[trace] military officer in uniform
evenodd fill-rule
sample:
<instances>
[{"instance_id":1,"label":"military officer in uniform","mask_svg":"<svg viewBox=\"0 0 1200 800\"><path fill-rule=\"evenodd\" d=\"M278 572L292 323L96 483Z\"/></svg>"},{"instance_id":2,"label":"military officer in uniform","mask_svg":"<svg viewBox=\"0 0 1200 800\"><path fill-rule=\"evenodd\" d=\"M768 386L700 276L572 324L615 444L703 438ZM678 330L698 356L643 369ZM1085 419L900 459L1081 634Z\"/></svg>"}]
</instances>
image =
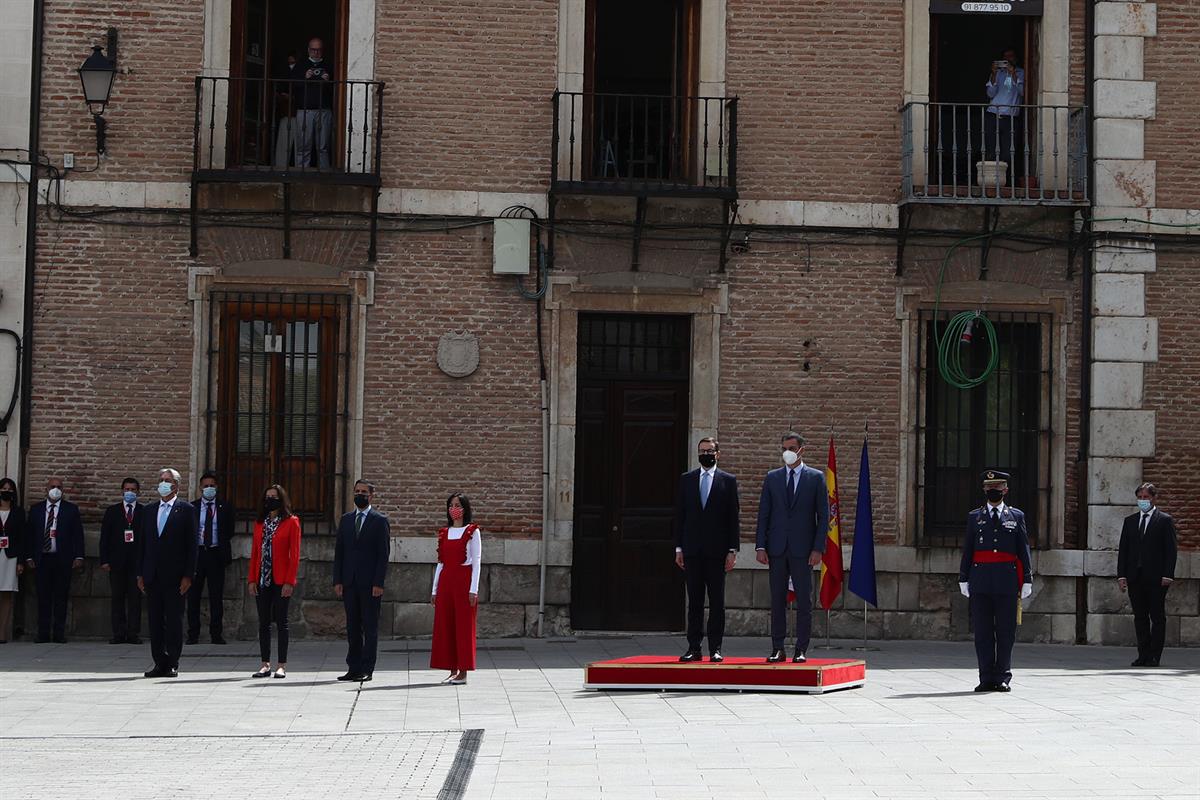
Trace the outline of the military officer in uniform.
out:
<instances>
[{"instance_id":1,"label":"military officer in uniform","mask_svg":"<svg viewBox=\"0 0 1200 800\"><path fill-rule=\"evenodd\" d=\"M969 513L958 580L961 593L970 599L971 614L979 671L979 682L975 692L1010 692L1012 650L1015 639L1019 598L1027 598L1032 592L1031 556L1024 512L1005 504L1009 474L989 469L981 476L987 503Z\"/></svg>"}]
</instances>

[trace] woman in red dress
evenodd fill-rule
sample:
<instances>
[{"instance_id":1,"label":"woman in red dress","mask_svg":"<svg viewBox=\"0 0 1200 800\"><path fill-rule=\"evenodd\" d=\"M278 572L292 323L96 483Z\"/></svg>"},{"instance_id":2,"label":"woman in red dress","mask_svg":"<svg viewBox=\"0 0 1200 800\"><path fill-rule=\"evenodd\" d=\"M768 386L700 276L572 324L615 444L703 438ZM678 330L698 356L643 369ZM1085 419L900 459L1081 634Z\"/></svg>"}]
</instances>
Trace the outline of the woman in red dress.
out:
<instances>
[{"instance_id":1,"label":"woman in red dress","mask_svg":"<svg viewBox=\"0 0 1200 800\"><path fill-rule=\"evenodd\" d=\"M457 685L465 684L467 671L475 670L477 597L481 563L481 532L473 522L469 497L457 491L447 498L447 526L438 532L438 562L433 580L432 599L435 611L430 667L450 670L451 674L441 683Z\"/></svg>"}]
</instances>

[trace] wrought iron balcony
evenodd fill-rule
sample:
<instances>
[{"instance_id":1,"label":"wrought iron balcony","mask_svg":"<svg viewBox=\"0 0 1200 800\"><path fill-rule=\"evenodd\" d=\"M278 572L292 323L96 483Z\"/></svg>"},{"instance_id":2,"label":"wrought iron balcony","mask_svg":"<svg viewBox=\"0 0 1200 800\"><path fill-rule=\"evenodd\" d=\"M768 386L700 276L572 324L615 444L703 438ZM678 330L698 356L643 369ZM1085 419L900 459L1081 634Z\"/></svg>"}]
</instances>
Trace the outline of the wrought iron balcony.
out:
<instances>
[{"instance_id":1,"label":"wrought iron balcony","mask_svg":"<svg viewBox=\"0 0 1200 800\"><path fill-rule=\"evenodd\" d=\"M358 80L306 80L210 77L195 78L195 107L193 180L200 182L263 182L379 185L384 83Z\"/></svg>"},{"instance_id":2,"label":"wrought iron balcony","mask_svg":"<svg viewBox=\"0 0 1200 800\"><path fill-rule=\"evenodd\" d=\"M1009 116L989 111L988 104L910 102L902 107L902 202L1007 205L1085 205L1088 200L1088 148L1085 107L1025 105L1010 107L1018 112Z\"/></svg>"},{"instance_id":3,"label":"wrought iron balcony","mask_svg":"<svg viewBox=\"0 0 1200 800\"><path fill-rule=\"evenodd\" d=\"M553 97L554 114L551 162L551 183L554 192L643 196L683 196L735 198L737 166L737 98L556 92Z\"/></svg>"}]
</instances>

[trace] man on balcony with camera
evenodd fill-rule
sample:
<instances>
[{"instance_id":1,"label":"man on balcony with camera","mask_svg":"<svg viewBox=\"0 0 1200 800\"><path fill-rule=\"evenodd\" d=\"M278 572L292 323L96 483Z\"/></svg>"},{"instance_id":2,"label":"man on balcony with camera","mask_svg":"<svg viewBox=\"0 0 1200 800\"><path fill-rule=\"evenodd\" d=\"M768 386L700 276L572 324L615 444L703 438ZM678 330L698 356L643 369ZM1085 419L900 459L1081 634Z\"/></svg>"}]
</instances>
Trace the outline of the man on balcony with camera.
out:
<instances>
[{"instance_id":1,"label":"man on balcony with camera","mask_svg":"<svg viewBox=\"0 0 1200 800\"><path fill-rule=\"evenodd\" d=\"M322 169L328 169L331 165L330 151L333 122L334 76L330 65L324 58L323 42L319 37L309 40L307 58L299 61L290 67L288 76L292 92L297 146L296 153L296 166L303 168L315 165Z\"/></svg>"},{"instance_id":2,"label":"man on balcony with camera","mask_svg":"<svg viewBox=\"0 0 1200 800\"><path fill-rule=\"evenodd\" d=\"M1002 59L992 62L991 74L985 86L990 103L984 116L984 143L983 150L988 160L1008 162L1010 178L1018 173L1017 165L1023 146L1020 138L1022 106L1024 102L1025 72L1018 64L1016 51L1010 47L1003 51Z\"/></svg>"}]
</instances>

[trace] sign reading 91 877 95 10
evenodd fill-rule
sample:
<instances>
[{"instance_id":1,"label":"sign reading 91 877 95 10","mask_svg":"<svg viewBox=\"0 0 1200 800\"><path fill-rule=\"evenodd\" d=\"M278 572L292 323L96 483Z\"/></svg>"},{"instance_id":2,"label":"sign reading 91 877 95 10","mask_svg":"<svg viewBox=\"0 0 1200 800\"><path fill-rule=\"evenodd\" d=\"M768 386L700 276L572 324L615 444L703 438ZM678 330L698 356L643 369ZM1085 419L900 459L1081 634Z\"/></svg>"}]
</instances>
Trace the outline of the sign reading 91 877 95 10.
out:
<instances>
[{"instance_id":1,"label":"sign reading 91 877 95 10","mask_svg":"<svg viewBox=\"0 0 1200 800\"><path fill-rule=\"evenodd\" d=\"M1040 16L1043 12L1043 0L1009 0L986 2L963 0L930 0L930 12L937 14L986 14Z\"/></svg>"}]
</instances>

